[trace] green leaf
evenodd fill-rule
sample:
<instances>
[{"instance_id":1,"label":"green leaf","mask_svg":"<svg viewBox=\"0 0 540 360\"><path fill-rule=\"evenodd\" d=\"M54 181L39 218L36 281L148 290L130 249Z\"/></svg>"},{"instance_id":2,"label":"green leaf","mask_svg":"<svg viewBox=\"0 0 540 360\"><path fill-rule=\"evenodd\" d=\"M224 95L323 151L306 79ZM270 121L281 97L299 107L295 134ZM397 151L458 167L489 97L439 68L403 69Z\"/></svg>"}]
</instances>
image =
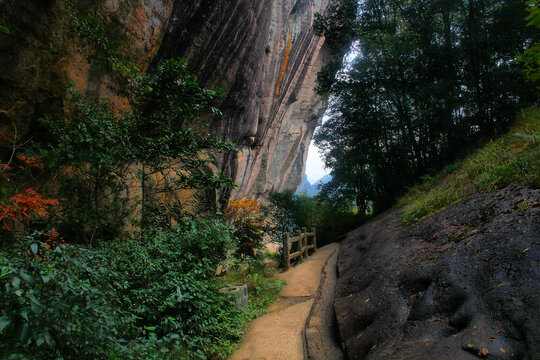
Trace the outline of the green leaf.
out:
<instances>
[{"instance_id":1,"label":"green leaf","mask_svg":"<svg viewBox=\"0 0 540 360\"><path fill-rule=\"evenodd\" d=\"M31 250L34 255L36 255L38 251L38 244L36 243L34 243L30 245Z\"/></svg>"},{"instance_id":2,"label":"green leaf","mask_svg":"<svg viewBox=\"0 0 540 360\"><path fill-rule=\"evenodd\" d=\"M27 337L29 328L29 324L28 323L24 323L21 328L19 334L19 339L22 341Z\"/></svg>"},{"instance_id":3,"label":"green leaf","mask_svg":"<svg viewBox=\"0 0 540 360\"><path fill-rule=\"evenodd\" d=\"M152 326L144 326L144 329L148 331L155 331L156 329L156 327Z\"/></svg>"},{"instance_id":4,"label":"green leaf","mask_svg":"<svg viewBox=\"0 0 540 360\"><path fill-rule=\"evenodd\" d=\"M5 316L1 316L3 317L0 317L0 333L2 333L5 328L11 324L11 320Z\"/></svg>"},{"instance_id":5,"label":"green leaf","mask_svg":"<svg viewBox=\"0 0 540 360\"><path fill-rule=\"evenodd\" d=\"M20 313L21 317L22 317L27 321L29 321L28 314L28 312L26 311L24 311Z\"/></svg>"},{"instance_id":6,"label":"green leaf","mask_svg":"<svg viewBox=\"0 0 540 360\"><path fill-rule=\"evenodd\" d=\"M20 278L18 277L14 277L11 282L12 286L16 289L18 289L20 286Z\"/></svg>"},{"instance_id":7,"label":"green leaf","mask_svg":"<svg viewBox=\"0 0 540 360\"><path fill-rule=\"evenodd\" d=\"M51 336L49 332L47 330L44 334L45 340L48 345L52 347L54 346L54 341Z\"/></svg>"},{"instance_id":8,"label":"green leaf","mask_svg":"<svg viewBox=\"0 0 540 360\"><path fill-rule=\"evenodd\" d=\"M38 347L42 345L45 341L44 337L40 335L37 340L36 343L36 344Z\"/></svg>"},{"instance_id":9,"label":"green leaf","mask_svg":"<svg viewBox=\"0 0 540 360\"><path fill-rule=\"evenodd\" d=\"M11 33L11 31L7 27L0 25L0 32L10 35Z\"/></svg>"}]
</instances>

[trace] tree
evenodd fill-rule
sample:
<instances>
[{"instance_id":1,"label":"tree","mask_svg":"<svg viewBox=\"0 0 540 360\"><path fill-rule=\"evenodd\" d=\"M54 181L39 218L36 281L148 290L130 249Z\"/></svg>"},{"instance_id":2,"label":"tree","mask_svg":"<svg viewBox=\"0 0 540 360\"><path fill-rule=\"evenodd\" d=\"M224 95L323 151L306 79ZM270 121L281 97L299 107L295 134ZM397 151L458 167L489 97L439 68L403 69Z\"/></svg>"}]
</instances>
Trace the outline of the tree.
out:
<instances>
[{"instance_id":1,"label":"tree","mask_svg":"<svg viewBox=\"0 0 540 360\"><path fill-rule=\"evenodd\" d=\"M373 204L377 212L386 209L403 190L425 173L440 168L454 159L480 139L506 129L521 106L533 102L535 98L530 85L526 85L515 59L524 49L539 37L539 32L526 27L524 19L528 5L522 0L463 1L457 0L390 1L366 0L361 4L357 26L360 54L332 88L333 101L330 119L316 132L315 141L324 152L326 166L333 169L333 181L325 186L326 193L345 197L355 201L360 209L366 209L369 204Z\"/></svg>"},{"instance_id":2,"label":"tree","mask_svg":"<svg viewBox=\"0 0 540 360\"><path fill-rule=\"evenodd\" d=\"M214 174L204 169L212 160L212 152L236 150L233 144L221 141L208 133L205 118L222 115L213 105L219 97L219 90L202 89L188 69L185 61L178 59L165 60L144 74L117 49L118 45L106 36L105 28L94 12L84 14L69 0L65 4L74 28L78 33L88 60L97 61L111 70L116 88L129 102L131 110L122 112L112 109L106 101L90 99L77 92L73 93L73 108L69 116L62 118L45 117L42 121L49 133L43 156L61 176L57 177L64 202L64 230L80 242L91 242L95 239L112 239L120 235L128 224L145 229L150 227L169 228L185 214L185 208L194 204L178 193L182 190L213 189L235 186L221 173ZM140 213L140 219L127 219L131 213Z\"/></svg>"},{"instance_id":3,"label":"tree","mask_svg":"<svg viewBox=\"0 0 540 360\"><path fill-rule=\"evenodd\" d=\"M46 117L43 121L51 134L49 143L43 157L48 159L51 169L58 169L61 175L58 179L63 197L64 216L63 230L79 241L91 242L95 239L111 239L119 235L127 224L128 215L135 209L141 209L141 228L171 226L171 220L180 218L185 210L176 194L180 189L196 189L232 187L233 183L222 174L212 174L201 171L202 167L212 160L208 151L230 151L235 149L232 144L220 141L205 131L205 124L202 117L206 111L219 112L209 105L216 99L217 92L202 89L187 70L185 62L180 60L167 60L158 66L155 73L139 77L133 89L133 112L118 114L104 101L91 101L79 96L76 100L76 106L70 117L62 118ZM129 196L130 191L141 190L142 197Z\"/></svg>"},{"instance_id":4,"label":"tree","mask_svg":"<svg viewBox=\"0 0 540 360\"><path fill-rule=\"evenodd\" d=\"M236 200L230 200L226 213L230 218L232 223L233 234L239 244L235 254L240 257L248 256L253 258L256 254L256 251L262 247L263 233L262 226L263 228L262 208L259 201L251 197L247 197Z\"/></svg>"},{"instance_id":5,"label":"tree","mask_svg":"<svg viewBox=\"0 0 540 360\"><path fill-rule=\"evenodd\" d=\"M520 59L524 67L524 70L528 81L536 85L536 89L540 91L540 43L537 43L526 50ZM540 5L538 1L533 0L528 2L528 9L529 14L526 20L529 27L535 27L536 29L540 29Z\"/></svg>"},{"instance_id":6,"label":"tree","mask_svg":"<svg viewBox=\"0 0 540 360\"><path fill-rule=\"evenodd\" d=\"M343 0L338 3L330 7L326 16L319 13L315 13L315 18L313 26L314 31L317 36L324 36L327 43L332 50L339 53L344 53L345 49L355 37L356 25L356 17L358 9L358 0Z\"/></svg>"}]
</instances>

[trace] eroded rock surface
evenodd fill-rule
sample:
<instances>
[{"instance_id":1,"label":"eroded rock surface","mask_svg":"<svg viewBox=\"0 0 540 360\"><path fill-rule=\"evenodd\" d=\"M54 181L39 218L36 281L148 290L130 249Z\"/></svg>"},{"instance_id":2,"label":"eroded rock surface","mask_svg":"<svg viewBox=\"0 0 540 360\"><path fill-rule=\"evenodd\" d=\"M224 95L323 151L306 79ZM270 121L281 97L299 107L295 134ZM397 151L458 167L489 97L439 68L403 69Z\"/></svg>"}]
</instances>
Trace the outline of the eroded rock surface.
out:
<instances>
[{"instance_id":1,"label":"eroded rock surface","mask_svg":"<svg viewBox=\"0 0 540 360\"><path fill-rule=\"evenodd\" d=\"M397 228L398 213L389 213L349 234L342 246L338 262L339 272L335 305L340 331L350 359L540 359L540 191L531 189L510 187L490 194L481 195L451 207L404 230Z\"/></svg>"},{"instance_id":2,"label":"eroded rock surface","mask_svg":"<svg viewBox=\"0 0 540 360\"><path fill-rule=\"evenodd\" d=\"M218 137L240 144L239 153L224 157L218 156L213 171L224 171L240 186L234 190L234 197L249 195L263 196L270 191L296 188L300 182L312 134L326 108L326 101L314 92L317 71L334 56L324 44L324 39L314 36L312 26L315 12L324 13L332 0L137 0L131 1L98 0L75 2L80 11L93 10L104 23L109 37L122 43L121 48L135 64L144 70L167 58L184 57L203 86L223 88L222 118L211 121L211 129ZM106 97L115 107L123 109L129 106L123 97L115 90L107 67L96 63L89 64L85 57L85 52L69 24L69 13L65 11L62 0L40 0L14 1L0 1L0 24L11 29L11 35L0 33L0 125L4 127L13 122L22 134L32 132L33 120L45 114L61 114L66 106L68 82L72 81L75 87L91 95Z\"/></svg>"}]
</instances>

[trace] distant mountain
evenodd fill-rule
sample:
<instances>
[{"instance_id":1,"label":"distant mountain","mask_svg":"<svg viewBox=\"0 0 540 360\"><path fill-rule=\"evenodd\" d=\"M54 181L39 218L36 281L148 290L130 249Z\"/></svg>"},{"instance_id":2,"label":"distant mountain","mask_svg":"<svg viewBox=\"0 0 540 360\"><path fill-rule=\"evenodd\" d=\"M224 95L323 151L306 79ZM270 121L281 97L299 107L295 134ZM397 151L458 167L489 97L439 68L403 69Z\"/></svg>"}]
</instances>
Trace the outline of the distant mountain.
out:
<instances>
[{"instance_id":1,"label":"distant mountain","mask_svg":"<svg viewBox=\"0 0 540 360\"><path fill-rule=\"evenodd\" d=\"M329 182L332 180L332 176L329 174L327 175L326 175L315 183L314 186L316 186L328 183Z\"/></svg>"},{"instance_id":2,"label":"distant mountain","mask_svg":"<svg viewBox=\"0 0 540 360\"><path fill-rule=\"evenodd\" d=\"M307 175L305 175L302 182L295 193L296 194L301 194L305 192L305 194L306 192L308 197L313 197L317 195L320 191L317 186L327 183L332 179L331 175L326 175L322 178L313 184L311 184L308 180Z\"/></svg>"},{"instance_id":3,"label":"distant mountain","mask_svg":"<svg viewBox=\"0 0 540 360\"><path fill-rule=\"evenodd\" d=\"M309 195L307 196L313 196L309 194L311 193L315 190L313 186L309 181L306 174L304 177L301 183L297 189L295 193L296 194L300 194L305 192Z\"/></svg>"}]
</instances>

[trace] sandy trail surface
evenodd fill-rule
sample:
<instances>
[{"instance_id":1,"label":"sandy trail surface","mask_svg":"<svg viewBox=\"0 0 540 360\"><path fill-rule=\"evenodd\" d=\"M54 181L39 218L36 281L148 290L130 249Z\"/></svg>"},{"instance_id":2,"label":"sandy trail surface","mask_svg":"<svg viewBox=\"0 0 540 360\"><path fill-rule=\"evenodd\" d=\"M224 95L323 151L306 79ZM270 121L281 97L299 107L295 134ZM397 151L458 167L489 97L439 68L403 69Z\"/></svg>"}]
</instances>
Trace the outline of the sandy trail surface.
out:
<instances>
[{"instance_id":1,"label":"sandy trail surface","mask_svg":"<svg viewBox=\"0 0 540 360\"><path fill-rule=\"evenodd\" d=\"M335 275L335 263L340 244L334 243L319 249L304 262L277 276L288 284L281 291L281 298L272 305L267 314L252 322L248 332L244 337L238 350L231 356L230 360L302 360L307 358L322 359L341 359L340 351L336 352L336 345L332 334L319 336L313 341L317 343L314 347L323 351L308 352L310 344L306 344L306 340L310 342L309 334L314 322L322 329L327 329L325 323L319 319L319 309L334 305L327 302L334 296L326 296L329 292L333 293L334 282L328 279ZM323 344L327 339L331 343L327 345Z\"/></svg>"}]
</instances>

